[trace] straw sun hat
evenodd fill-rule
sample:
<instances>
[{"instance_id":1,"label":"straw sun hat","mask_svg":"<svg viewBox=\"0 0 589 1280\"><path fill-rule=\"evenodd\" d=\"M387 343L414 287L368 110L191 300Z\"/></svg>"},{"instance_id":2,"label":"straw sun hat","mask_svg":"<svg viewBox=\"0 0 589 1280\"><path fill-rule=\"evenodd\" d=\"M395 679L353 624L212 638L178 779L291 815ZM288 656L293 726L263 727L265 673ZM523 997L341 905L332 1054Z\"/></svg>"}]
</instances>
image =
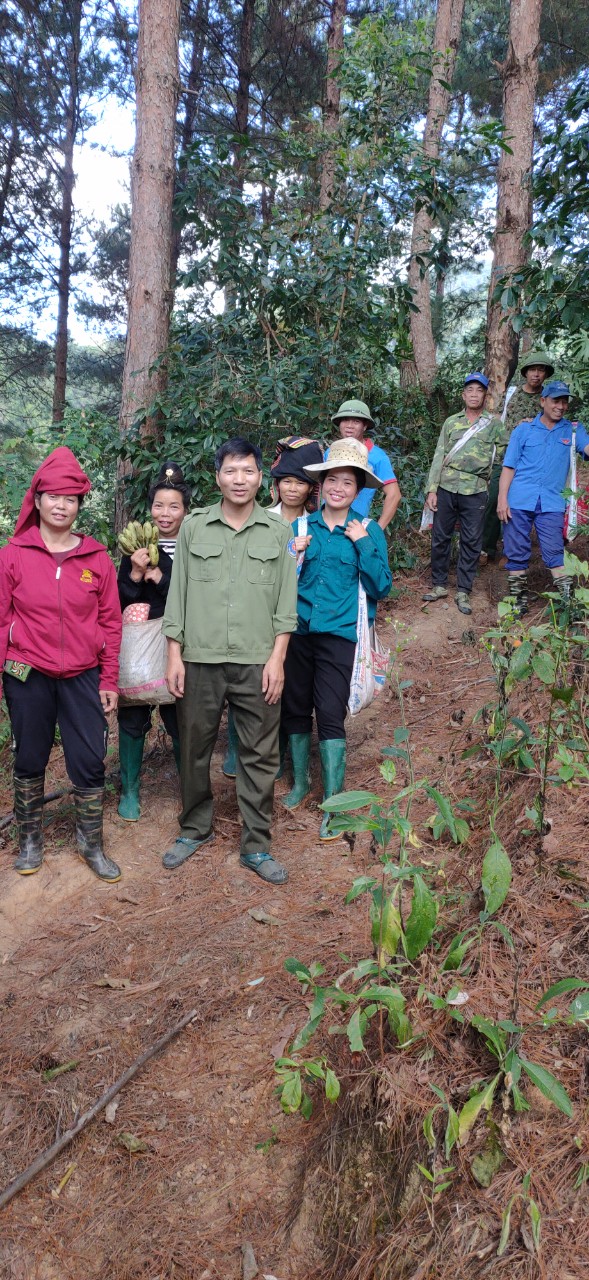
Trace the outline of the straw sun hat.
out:
<instances>
[{"instance_id":1,"label":"straw sun hat","mask_svg":"<svg viewBox=\"0 0 589 1280\"><path fill-rule=\"evenodd\" d=\"M312 480L321 479L323 473L335 469L347 467L362 471L365 476L364 482L366 487L375 489L383 487L382 482L374 473L368 462L368 450L362 442L354 439L347 438L335 441L329 448L329 457L323 462L305 467L305 473Z\"/></svg>"}]
</instances>

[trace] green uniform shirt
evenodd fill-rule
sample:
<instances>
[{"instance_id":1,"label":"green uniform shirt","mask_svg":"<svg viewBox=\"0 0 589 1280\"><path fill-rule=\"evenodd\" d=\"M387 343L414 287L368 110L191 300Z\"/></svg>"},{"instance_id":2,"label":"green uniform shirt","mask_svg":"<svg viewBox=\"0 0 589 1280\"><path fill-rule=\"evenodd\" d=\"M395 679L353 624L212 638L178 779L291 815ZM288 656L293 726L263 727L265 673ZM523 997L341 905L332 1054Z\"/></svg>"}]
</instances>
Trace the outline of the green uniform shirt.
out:
<instances>
[{"instance_id":1,"label":"green uniform shirt","mask_svg":"<svg viewBox=\"0 0 589 1280\"><path fill-rule=\"evenodd\" d=\"M220 503L197 510L184 520L178 536L162 629L166 636L181 643L184 661L206 663L265 664L270 656L277 635L295 632L297 625L297 588L296 563L291 528L280 516L264 510L257 503L242 529L236 531L225 521Z\"/></svg>"},{"instance_id":2,"label":"green uniform shirt","mask_svg":"<svg viewBox=\"0 0 589 1280\"><path fill-rule=\"evenodd\" d=\"M505 423L508 439L513 430L522 420L535 418L537 414L541 412L541 389L536 393L529 393L520 386L509 400L505 416Z\"/></svg>"},{"instance_id":3,"label":"green uniform shirt","mask_svg":"<svg viewBox=\"0 0 589 1280\"><path fill-rule=\"evenodd\" d=\"M488 487L495 452L495 461L501 461L507 443L505 427L501 420L483 411L475 423L470 423L464 410L446 419L442 427L431 466L426 488L426 492L435 491L440 487L449 491L469 495L484 492ZM488 424L449 460L447 465L442 469L443 460L454 445L471 426L476 426L482 417L488 418Z\"/></svg>"}]
</instances>

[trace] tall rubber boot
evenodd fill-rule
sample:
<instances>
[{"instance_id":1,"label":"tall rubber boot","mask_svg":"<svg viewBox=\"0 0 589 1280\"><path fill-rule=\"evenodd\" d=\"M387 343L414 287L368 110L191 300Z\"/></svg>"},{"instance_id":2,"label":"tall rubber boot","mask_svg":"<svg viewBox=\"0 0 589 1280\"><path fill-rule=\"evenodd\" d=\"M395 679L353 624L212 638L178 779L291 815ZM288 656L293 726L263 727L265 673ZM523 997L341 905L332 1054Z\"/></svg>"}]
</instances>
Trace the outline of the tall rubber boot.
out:
<instances>
[{"instance_id":1,"label":"tall rubber boot","mask_svg":"<svg viewBox=\"0 0 589 1280\"><path fill-rule=\"evenodd\" d=\"M303 801L310 791L310 763L311 733L290 735L288 739L290 750L293 772L294 784L292 789L283 799L282 803L290 810L296 809Z\"/></svg>"},{"instance_id":2,"label":"tall rubber boot","mask_svg":"<svg viewBox=\"0 0 589 1280\"><path fill-rule=\"evenodd\" d=\"M144 737L136 738L131 736L123 729L119 727L119 756L122 788L117 813L127 821L137 821L140 817L140 777L144 748Z\"/></svg>"},{"instance_id":3,"label":"tall rubber boot","mask_svg":"<svg viewBox=\"0 0 589 1280\"><path fill-rule=\"evenodd\" d=\"M236 777L237 771L237 763L239 742L232 711L229 706L227 719L228 733L228 747L222 767L223 774L227 777Z\"/></svg>"},{"instance_id":4,"label":"tall rubber boot","mask_svg":"<svg viewBox=\"0 0 589 1280\"><path fill-rule=\"evenodd\" d=\"M100 879L110 883L118 881L121 877L121 871L118 865L104 854L103 845L103 811L104 789L82 789L74 788L74 799L76 818L76 834L79 854L89 867Z\"/></svg>"},{"instance_id":5,"label":"tall rubber boot","mask_svg":"<svg viewBox=\"0 0 589 1280\"><path fill-rule=\"evenodd\" d=\"M33 778L14 778L14 810L19 836L19 853L14 865L15 870L22 875L30 875L38 871L43 861L43 812L44 774Z\"/></svg>"},{"instance_id":6,"label":"tall rubber boot","mask_svg":"<svg viewBox=\"0 0 589 1280\"><path fill-rule=\"evenodd\" d=\"M319 746L323 784L323 801L344 790L346 763L346 739L335 739L333 740L320 741ZM330 815L326 812L322 819L319 838L322 842L341 838L341 833L333 833L328 830Z\"/></svg>"},{"instance_id":7,"label":"tall rubber boot","mask_svg":"<svg viewBox=\"0 0 589 1280\"><path fill-rule=\"evenodd\" d=\"M571 602L573 591L573 580L572 576L565 574L559 575L553 574L553 586L559 593L564 604L568 606Z\"/></svg>"},{"instance_id":8,"label":"tall rubber boot","mask_svg":"<svg viewBox=\"0 0 589 1280\"><path fill-rule=\"evenodd\" d=\"M508 590L507 595L514 598L514 613L516 617L521 618L528 612L528 577L527 573L508 573L507 577L508 585Z\"/></svg>"},{"instance_id":9,"label":"tall rubber boot","mask_svg":"<svg viewBox=\"0 0 589 1280\"><path fill-rule=\"evenodd\" d=\"M172 744L173 752L178 773L180 775L181 763L180 744L179 739L172 738Z\"/></svg>"},{"instance_id":10,"label":"tall rubber boot","mask_svg":"<svg viewBox=\"0 0 589 1280\"><path fill-rule=\"evenodd\" d=\"M276 776L277 781L284 776L286 754L287 754L289 739L288 735L281 725L279 731L279 752L280 756L279 767Z\"/></svg>"}]
</instances>

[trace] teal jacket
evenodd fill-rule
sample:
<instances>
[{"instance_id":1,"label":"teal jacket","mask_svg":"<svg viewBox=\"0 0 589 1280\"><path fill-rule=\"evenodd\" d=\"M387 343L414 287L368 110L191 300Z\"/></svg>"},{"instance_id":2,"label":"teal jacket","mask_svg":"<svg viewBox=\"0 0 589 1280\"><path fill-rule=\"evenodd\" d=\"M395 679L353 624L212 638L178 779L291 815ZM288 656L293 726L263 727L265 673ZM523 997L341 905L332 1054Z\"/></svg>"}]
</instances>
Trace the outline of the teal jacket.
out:
<instances>
[{"instance_id":1,"label":"teal jacket","mask_svg":"<svg viewBox=\"0 0 589 1280\"><path fill-rule=\"evenodd\" d=\"M345 526L337 526L330 532L320 510L307 517L307 531L312 540L306 550L298 583L298 634L323 633L336 635L355 643L357 639L358 585L360 580L367 593L369 618L372 623L376 613L376 602L389 594L392 583L392 575L388 564L387 545L384 533L376 521L370 521L366 530L367 536L355 542L345 536ZM351 507L345 523L362 517ZM296 538L299 522L295 521L293 527Z\"/></svg>"}]
</instances>

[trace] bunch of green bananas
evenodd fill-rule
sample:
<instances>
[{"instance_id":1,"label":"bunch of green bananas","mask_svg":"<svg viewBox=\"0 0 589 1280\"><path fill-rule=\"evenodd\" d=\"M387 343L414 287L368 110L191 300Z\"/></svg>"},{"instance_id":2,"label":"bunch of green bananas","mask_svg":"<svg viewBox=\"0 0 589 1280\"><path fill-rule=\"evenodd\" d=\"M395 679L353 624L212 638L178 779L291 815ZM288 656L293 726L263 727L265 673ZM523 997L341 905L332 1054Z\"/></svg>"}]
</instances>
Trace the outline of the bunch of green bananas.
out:
<instances>
[{"instance_id":1,"label":"bunch of green bananas","mask_svg":"<svg viewBox=\"0 0 589 1280\"><path fill-rule=\"evenodd\" d=\"M153 567L157 566L159 559L158 543L159 533L157 526L149 521L142 524L138 521L131 521L118 536L117 542L120 550L126 555L131 555L140 548L146 548L149 553L150 565Z\"/></svg>"}]
</instances>

